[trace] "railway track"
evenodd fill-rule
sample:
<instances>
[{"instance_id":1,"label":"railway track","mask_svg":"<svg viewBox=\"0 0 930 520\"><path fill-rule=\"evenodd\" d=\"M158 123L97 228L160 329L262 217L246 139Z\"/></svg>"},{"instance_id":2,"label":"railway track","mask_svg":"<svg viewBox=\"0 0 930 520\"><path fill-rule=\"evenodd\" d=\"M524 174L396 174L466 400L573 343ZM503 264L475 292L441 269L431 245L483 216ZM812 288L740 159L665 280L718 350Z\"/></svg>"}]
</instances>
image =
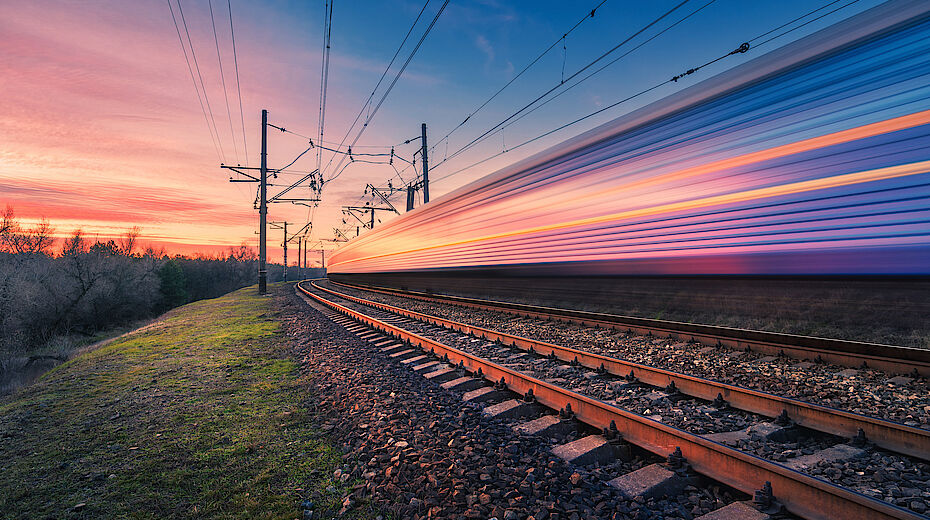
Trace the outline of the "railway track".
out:
<instances>
[{"instance_id":1,"label":"railway track","mask_svg":"<svg viewBox=\"0 0 930 520\"><path fill-rule=\"evenodd\" d=\"M770 482L775 495L788 510L805 518L923 518L914 512L879 501L745 451L724 445L704 436L665 424L590 396L591 391L577 392L514 368L518 363L495 362L491 360L497 350L520 350L509 358L533 357L544 362L550 358L560 363L567 361L625 382L631 394L642 384L666 388L665 398L672 394L709 400L715 399L722 409L725 400L738 416L745 413L784 417L786 410L794 422L807 428L845 435L868 431L865 436L882 448L927 459L927 432L888 422L701 379L476 327L374 302L313 285L299 290L316 300L372 329L366 339L380 339L392 356L433 367L442 366L442 361L428 361L428 352L450 365L445 370L464 382L476 380L458 372L463 370L523 396L565 415L569 411L578 420L663 457L682 455L696 472L751 495ZM381 335L387 335L402 343L393 345ZM476 342L485 349L468 345Z\"/></svg>"},{"instance_id":2,"label":"railway track","mask_svg":"<svg viewBox=\"0 0 930 520\"><path fill-rule=\"evenodd\" d=\"M329 281L335 285L423 301L512 314L516 316L564 322L593 327L598 327L727 347L739 350L750 350L771 355L785 355L799 359L817 360L855 368L866 366L891 373L930 377L930 350L906 347L723 327L607 314L446 295L429 294L376 286Z\"/></svg>"},{"instance_id":3,"label":"railway track","mask_svg":"<svg viewBox=\"0 0 930 520\"><path fill-rule=\"evenodd\" d=\"M771 394L623 360L466 324L336 292L317 285L318 290L368 306L424 322L542 355L551 357L659 388L673 388L675 392L696 398L728 405L738 409L773 418L786 417L797 425L830 434L848 437L864 437L877 446L925 460L930 458L930 431Z\"/></svg>"}]
</instances>

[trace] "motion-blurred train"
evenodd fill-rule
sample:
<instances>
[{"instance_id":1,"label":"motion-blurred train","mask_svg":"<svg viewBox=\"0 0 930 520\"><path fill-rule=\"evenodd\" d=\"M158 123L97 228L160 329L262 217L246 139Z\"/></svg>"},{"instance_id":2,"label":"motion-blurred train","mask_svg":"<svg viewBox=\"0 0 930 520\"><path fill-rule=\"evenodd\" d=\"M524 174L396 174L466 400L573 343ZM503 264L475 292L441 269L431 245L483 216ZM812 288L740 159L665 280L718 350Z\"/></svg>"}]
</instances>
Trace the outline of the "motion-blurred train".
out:
<instances>
[{"instance_id":1,"label":"motion-blurred train","mask_svg":"<svg viewBox=\"0 0 930 520\"><path fill-rule=\"evenodd\" d=\"M701 276L706 275L767 276L927 276L930 268L930 2L902 1L881 5L628 114L456 190L347 243L332 256L330 274L374 273L477 272L541 275Z\"/></svg>"}]
</instances>

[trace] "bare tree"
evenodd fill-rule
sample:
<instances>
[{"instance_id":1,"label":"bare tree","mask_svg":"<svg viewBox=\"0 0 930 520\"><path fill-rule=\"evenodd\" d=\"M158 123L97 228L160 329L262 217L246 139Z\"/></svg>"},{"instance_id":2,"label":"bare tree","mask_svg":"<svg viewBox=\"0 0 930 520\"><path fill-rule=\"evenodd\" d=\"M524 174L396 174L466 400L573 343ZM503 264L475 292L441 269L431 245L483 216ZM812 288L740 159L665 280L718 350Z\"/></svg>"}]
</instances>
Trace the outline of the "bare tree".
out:
<instances>
[{"instance_id":1,"label":"bare tree","mask_svg":"<svg viewBox=\"0 0 930 520\"><path fill-rule=\"evenodd\" d=\"M46 219L44 217L39 223L24 234L24 238L22 242L22 252L29 254L47 254L51 251L54 241L53 235L54 231Z\"/></svg>"},{"instance_id":2,"label":"bare tree","mask_svg":"<svg viewBox=\"0 0 930 520\"><path fill-rule=\"evenodd\" d=\"M12 205L7 205L0 222L0 251L16 254L48 254L54 242L53 230L48 221L44 218L30 230L24 230L17 220Z\"/></svg>"},{"instance_id":3,"label":"bare tree","mask_svg":"<svg viewBox=\"0 0 930 520\"><path fill-rule=\"evenodd\" d=\"M0 252L16 253L16 244L17 240L16 236L19 234L20 228L19 224L16 222L13 208L11 205L7 205L0 221Z\"/></svg>"},{"instance_id":4,"label":"bare tree","mask_svg":"<svg viewBox=\"0 0 930 520\"><path fill-rule=\"evenodd\" d=\"M66 239L65 240L62 247L62 256L68 257L71 256L75 256L87 252L87 244L83 237L83 233L81 229L78 229L73 232L72 236Z\"/></svg>"},{"instance_id":5,"label":"bare tree","mask_svg":"<svg viewBox=\"0 0 930 520\"><path fill-rule=\"evenodd\" d=\"M0 219L0 235L5 235L10 232L13 225L15 221L14 218L14 211L12 206L8 204L5 209L2 219Z\"/></svg>"},{"instance_id":6,"label":"bare tree","mask_svg":"<svg viewBox=\"0 0 930 520\"><path fill-rule=\"evenodd\" d=\"M118 241L119 247L122 254L128 256L132 256L137 240L141 233L141 229L136 225L125 232Z\"/></svg>"}]
</instances>

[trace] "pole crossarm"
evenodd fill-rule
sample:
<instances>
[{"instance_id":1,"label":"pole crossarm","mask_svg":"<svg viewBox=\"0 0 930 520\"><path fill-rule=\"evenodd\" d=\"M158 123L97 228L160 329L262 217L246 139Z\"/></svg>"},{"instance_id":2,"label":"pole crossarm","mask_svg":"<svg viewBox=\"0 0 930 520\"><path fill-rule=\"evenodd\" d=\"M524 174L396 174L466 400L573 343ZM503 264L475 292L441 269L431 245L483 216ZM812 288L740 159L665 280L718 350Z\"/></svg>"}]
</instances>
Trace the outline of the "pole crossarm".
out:
<instances>
[{"instance_id":1,"label":"pole crossarm","mask_svg":"<svg viewBox=\"0 0 930 520\"><path fill-rule=\"evenodd\" d=\"M310 228L312 229L312 223L308 222L302 228L295 232L291 234L291 238L287 239L287 241L292 242L296 238L300 238L305 236L305 232Z\"/></svg>"},{"instance_id":2,"label":"pole crossarm","mask_svg":"<svg viewBox=\"0 0 930 520\"><path fill-rule=\"evenodd\" d=\"M315 170L306 175L277 194L271 197L268 201L270 203L280 200L289 200L287 199L282 199L281 197L296 188L301 187L300 184L313 177L318 172ZM315 182L311 182L309 186L312 190L316 188ZM309 199L297 199L296 200L306 201ZM294 200L296 199L289 199Z\"/></svg>"},{"instance_id":3,"label":"pole crossarm","mask_svg":"<svg viewBox=\"0 0 930 520\"><path fill-rule=\"evenodd\" d=\"M369 223L361 219L356 212L359 210L352 208L354 209L343 209L343 213L353 216L357 220L359 221L364 228L369 229Z\"/></svg>"},{"instance_id":4,"label":"pole crossarm","mask_svg":"<svg viewBox=\"0 0 930 520\"><path fill-rule=\"evenodd\" d=\"M334 227L333 229L335 238L331 241L336 242L348 242L349 238L339 229ZM338 239L341 238L341 240Z\"/></svg>"},{"instance_id":5,"label":"pole crossarm","mask_svg":"<svg viewBox=\"0 0 930 520\"><path fill-rule=\"evenodd\" d=\"M343 210L352 211L358 211L365 212L373 210L388 211L392 211L396 212L396 209L392 208L379 207L373 206L343 206Z\"/></svg>"},{"instance_id":6,"label":"pole crossarm","mask_svg":"<svg viewBox=\"0 0 930 520\"><path fill-rule=\"evenodd\" d=\"M380 190L374 186L368 183L368 188L372 193L376 195L388 206L389 210L397 214L401 214L390 201L388 197ZM401 191L399 190L393 190L392 188L391 193L395 191Z\"/></svg>"},{"instance_id":7,"label":"pole crossarm","mask_svg":"<svg viewBox=\"0 0 930 520\"><path fill-rule=\"evenodd\" d=\"M260 168L251 167L253 168L246 167L222 165L221 163L221 168L230 170L234 172L248 178L246 179L236 179L230 178L230 182L260 182L260 178L256 177L250 173L246 173L241 170L260 170Z\"/></svg>"}]
</instances>

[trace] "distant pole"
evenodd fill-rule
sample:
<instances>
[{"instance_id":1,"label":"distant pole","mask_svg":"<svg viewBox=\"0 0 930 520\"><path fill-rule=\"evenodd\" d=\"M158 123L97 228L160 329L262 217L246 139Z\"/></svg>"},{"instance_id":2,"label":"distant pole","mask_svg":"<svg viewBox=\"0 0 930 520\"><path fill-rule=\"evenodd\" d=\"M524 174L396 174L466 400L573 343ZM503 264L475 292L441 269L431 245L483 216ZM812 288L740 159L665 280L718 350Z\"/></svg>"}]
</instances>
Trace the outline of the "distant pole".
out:
<instances>
[{"instance_id":1,"label":"distant pole","mask_svg":"<svg viewBox=\"0 0 930 520\"><path fill-rule=\"evenodd\" d=\"M285 221L283 225L284 236L283 249L284 272L283 281L287 283L287 273L288 269L287 254L287 222Z\"/></svg>"},{"instance_id":2,"label":"distant pole","mask_svg":"<svg viewBox=\"0 0 930 520\"><path fill-rule=\"evenodd\" d=\"M325 269L325 251L321 246L321 251L320 249L321 255L321 261L322 269L326 270Z\"/></svg>"},{"instance_id":3,"label":"distant pole","mask_svg":"<svg viewBox=\"0 0 930 520\"><path fill-rule=\"evenodd\" d=\"M421 128L421 144L422 146L421 151L422 165L423 187L423 203L424 205L429 202L429 179L428 174L429 170L428 165L427 137L426 128L426 123L422 123Z\"/></svg>"},{"instance_id":4,"label":"distant pole","mask_svg":"<svg viewBox=\"0 0 930 520\"><path fill-rule=\"evenodd\" d=\"M375 209L372 208L370 211L371 211L370 222L370 229L372 229L374 228L375 218Z\"/></svg>"},{"instance_id":5,"label":"distant pole","mask_svg":"<svg viewBox=\"0 0 930 520\"><path fill-rule=\"evenodd\" d=\"M260 185L260 204L259 211L260 215L259 246L259 293L263 295L267 293L266 246L267 193L267 110L263 108L262 113L261 144Z\"/></svg>"},{"instance_id":6,"label":"distant pole","mask_svg":"<svg viewBox=\"0 0 930 520\"><path fill-rule=\"evenodd\" d=\"M302 279L302 259L301 255L302 245L302 237L298 235L298 247L297 251L298 257L297 267L298 267L297 279L300 280Z\"/></svg>"},{"instance_id":7,"label":"distant pole","mask_svg":"<svg viewBox=\"0 0 930 520\"><path fill-rule=\"evenodd\" d=\"M411 211L414 207L414 190L413 186L408 186L406 195L407 195L407 206L406 210Z\"/></svg>"},{"instance_id":8,"label":"distant pole","mask_svg":"<svg viewBox=\"0 0 930 520\"><path fill-rule=\"evenodd\" d=\"M305 238L303 245L304 248L303 253L303 262L305 267L309 267L307 264L307 252L308 242Z\"/></svg>"}]
</instances>

